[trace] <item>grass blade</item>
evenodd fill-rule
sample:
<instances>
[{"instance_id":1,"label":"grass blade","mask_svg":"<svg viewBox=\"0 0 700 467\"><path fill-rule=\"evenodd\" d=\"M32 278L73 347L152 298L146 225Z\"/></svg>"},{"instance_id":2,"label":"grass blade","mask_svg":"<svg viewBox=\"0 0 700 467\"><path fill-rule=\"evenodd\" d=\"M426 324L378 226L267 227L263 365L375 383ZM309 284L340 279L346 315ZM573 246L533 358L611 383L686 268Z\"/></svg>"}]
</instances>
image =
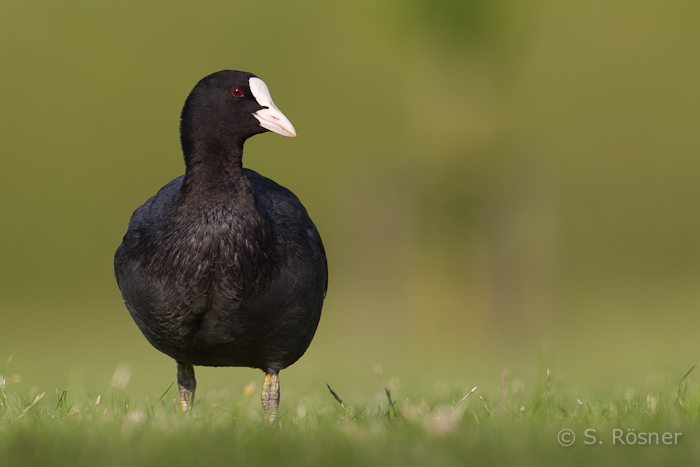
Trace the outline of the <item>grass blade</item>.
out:
<instances>
[{"instance_id":1,"label":"grass blade","mask_svg":"<svg viewBox=\"0 0 700 467\"><path fill-rule=\"evenodd\" d=\"M682 385L689 375L695 368L700 362L698 362L685 373L681 379L679 383L679 387L677 397L677 399L680 406L682 398L681 400Z\"/></svg>"},{"instance_id":2,"label":"grass blade","mask_svg":"<svg viewBox=\"0 0 700 467\"><path fill-rule=\"evenodd\" d=\"M345 411L347 414L347 410L345 406L343 401L334 390L330 387L328 383L326 383L326 385L332 395Z\"/></svg>"}]
</instances>

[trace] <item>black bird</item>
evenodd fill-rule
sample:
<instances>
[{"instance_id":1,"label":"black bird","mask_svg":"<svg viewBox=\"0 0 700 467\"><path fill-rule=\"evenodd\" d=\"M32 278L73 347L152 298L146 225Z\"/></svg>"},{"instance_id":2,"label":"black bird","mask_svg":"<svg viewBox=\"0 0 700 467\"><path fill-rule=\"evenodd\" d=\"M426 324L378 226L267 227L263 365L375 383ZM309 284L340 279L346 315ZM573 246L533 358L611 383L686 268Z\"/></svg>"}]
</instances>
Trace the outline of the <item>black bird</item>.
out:
<instances>
[{"instance_id":1,"label":"black bird","mask_svg":"<svg viewBox=\"0 0 700 467\"><path fill-rule=\"evenodd\" d=\"M186 173L167 184L133 213L127 232L115 255L115 275L125 304L142 333L154 347L177 361L182 411L192 407L196 385L193 365L257 367L266 373L262 391L262 400L266 421L274 421L279 402L278 372L299 359L310 345L319 321L327 287L327 263L320 235L298 198L289 190L251 170L242 168L243 145L247 138L267 130L289 137L297 136L294 127L275 105L264 82L249 72L223 70L200 80L187 98L181 116L180 133Z\"/></svg>"}]
</instances>

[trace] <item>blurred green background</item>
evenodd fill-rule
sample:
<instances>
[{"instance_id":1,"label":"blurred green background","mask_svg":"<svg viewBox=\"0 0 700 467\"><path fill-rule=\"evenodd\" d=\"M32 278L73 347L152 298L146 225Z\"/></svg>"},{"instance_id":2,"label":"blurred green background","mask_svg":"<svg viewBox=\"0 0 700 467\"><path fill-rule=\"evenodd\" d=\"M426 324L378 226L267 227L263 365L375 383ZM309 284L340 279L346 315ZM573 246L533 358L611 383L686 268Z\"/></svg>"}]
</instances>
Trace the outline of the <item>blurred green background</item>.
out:
<instances>
[{"instance_id":1,"label":"blurred green background","mask_svg":"<svg viewBox=\"0 0 700 467\"><path fill-rule=\"evenodd\" d=\"M222 69L250 70L266 81L277 104L295 125L299 136L295 141L266 133L247 142L244 164L292 189L304 203L324 238L330 265L330 287L317 337L304 358L282 374L282 393L323 394L327 381L345 397L358 397L388 383L401 391L439 391L455 385L497 388L504 367L526 385L535 384L548 366L558 382L582 389L645 387L674 383L700 356L700 182L700 3L598 0L577 4L552 0L381 0L349 2L279 1L65 1L1 0L0 19L0 361L19 351L5 374L20 374L13 391L81 387L97 393L108 390L115 368L122 364L132 369L130 390L157 396L175 379L175 363L149 346L124 308L113 275L112 259L133 210L184 169L179 143L179 114L186 95L201 77ZM198 373L200 395L261 380L261 372L244 369L200 369Z\"/></svg>"}]
</instances>

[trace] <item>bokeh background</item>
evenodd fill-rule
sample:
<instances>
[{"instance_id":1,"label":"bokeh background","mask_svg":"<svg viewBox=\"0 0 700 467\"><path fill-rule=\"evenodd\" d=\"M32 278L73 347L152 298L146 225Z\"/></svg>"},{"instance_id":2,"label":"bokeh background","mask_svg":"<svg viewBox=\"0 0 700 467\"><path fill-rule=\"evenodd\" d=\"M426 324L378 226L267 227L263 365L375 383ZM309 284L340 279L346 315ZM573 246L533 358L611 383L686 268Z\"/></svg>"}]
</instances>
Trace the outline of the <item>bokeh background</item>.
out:
<instances>
[{"instance_id":1,"label":"bokeh background","mask_svg":"<svg viewBox=\"0 0 700 467\"><path fill-rule=\"evenodd\" d=\"M282 374L282 394L324 395L326 381L347 398L360 397L385 384L404 394L440 392L453 387L497 389L503 369L535 391L549 367L555 383L594 392L671 386L700 358L700 85L700 3L694 2L595 0L578 4L553 0L360 0L355 2L277 1L71 1L1 0L0 15L0 363L17 351L5 374L14 375L12 391L82 388L97 394L109 390L116 367L132 369L129 391L157 397L175 379L175 363L148 345L124 308L113 275L112 259L133 210L184 170L178 135L179 114L186 95L201 77L224 68L252 71L266 81L276 102L299 131L295 141L266 133L247 142L244 164L292 189L305 204L323 236L330 264L330 287L319 331L305 357ZM261 372L245 369L198 369L199 395L242 388L250 380L261 382Z\"/></svg>"}]
</instances>

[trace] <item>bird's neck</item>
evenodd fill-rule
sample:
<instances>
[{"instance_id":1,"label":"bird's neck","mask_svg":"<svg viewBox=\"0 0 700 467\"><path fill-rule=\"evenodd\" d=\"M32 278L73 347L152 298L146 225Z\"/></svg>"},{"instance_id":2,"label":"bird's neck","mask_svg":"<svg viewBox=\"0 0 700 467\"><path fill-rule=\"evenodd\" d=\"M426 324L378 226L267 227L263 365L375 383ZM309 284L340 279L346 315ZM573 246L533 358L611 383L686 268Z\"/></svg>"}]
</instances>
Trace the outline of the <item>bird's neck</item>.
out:
<instances>
[{"instance_id":1,"label":"bird's neck","mask_svg":"<svg viewBox=\"0 0 700 467\"><path fill-rule=\"evenodd\" d=\"M242 165L243 147L243 142L210 139L206 145L196 145L191 153L185 153L186 170L180 193L182 197L189 200L193 198L204 198L205 201L220 198L229 199L233 197L237 199L237 204L243 203L247 200L254 204L253 190L244 174Z\"/></svg>"}]
</instances>

